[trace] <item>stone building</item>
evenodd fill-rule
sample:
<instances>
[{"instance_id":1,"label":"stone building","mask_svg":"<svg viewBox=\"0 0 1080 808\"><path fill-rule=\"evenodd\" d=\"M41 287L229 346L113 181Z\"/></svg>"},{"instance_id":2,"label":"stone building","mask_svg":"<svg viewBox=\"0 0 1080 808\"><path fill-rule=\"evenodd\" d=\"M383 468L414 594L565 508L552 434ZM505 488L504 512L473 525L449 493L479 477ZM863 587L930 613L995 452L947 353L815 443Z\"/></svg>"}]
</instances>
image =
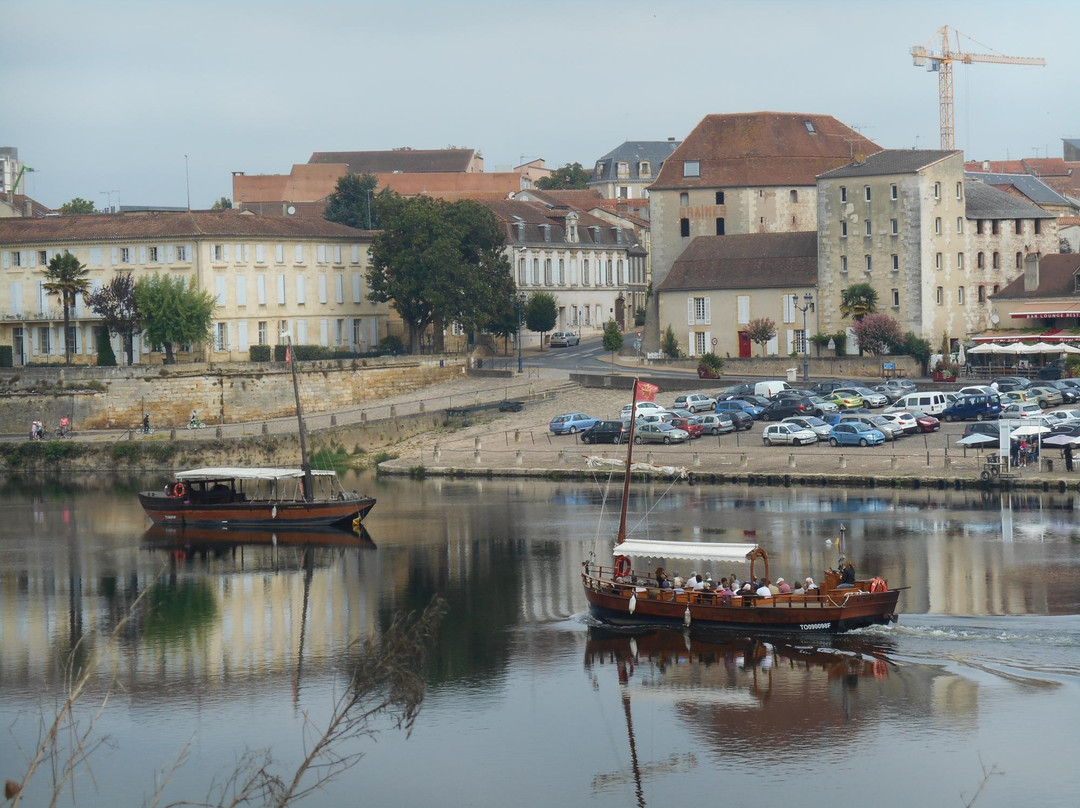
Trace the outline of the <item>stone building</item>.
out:
<instances>
[{"instance_id":1,"label":"stone building","mask_svg":"<svg viewBox=\"0 0 1080 808\"><path fill-rule=\"evenodd\" d=\"M1062 254L1030 255L1026 257L1023 273L993 296L992 303L996 319L991 330L980 334L980 340L1003 340L1022 336L1026 338L1038 337L1051 342L1067 341L1075 344L1080 341L1080 254Z\"/></svg>"},{"instance_id":2,"label":"stone building","mask_svg":"<svg viewBox=\"0 0 1080 808\"><path fill-rule=\"evenodd\" d=\"M654 288L662 285L675 261L695 237L734 234L799 232L814 230L817 223L817 176L852 161L853 156L880 152L879 146L830 116L798 113L757 112L706 116L668 158L649 191L652 234L652 267ZM646 350L655 350L667 323L660 320L658 311L651 305L645 333Z\"/></svg>"},{"instance_id":3,"label":"stone building","mask_svg":"<svg viewBox=\"0 0 1080 808\"><path fill-rule=\"evenodd\" d=\"M991 314L989 296L1022 272L1024 255L1057 250L1057 237L1053 214L980 182L965 179L962 152L934 150L887 150L825 173L818 178L818 274L821 328L826 334L844 330L851 336L851 323L839 312L843 290L857 283L869 283L878 293L878 310L895 316L904 332L910 331L938 345L944 333L954 344L987 326ZM854 339L848 338L848 351L858 350Z\"/></svg>"},{"instance_id":4,"label":"stone building","mask_svg":"<svg viewBox=\"0 0 1080 808\"><path fill-rule=\"evenodd\" d=\"M314 344L360 352L372 350L391 328L390 306L367 301L370 234L323 220L293 220L232 211L126 214L0 219L0 266L7 282L0 284L0 344L12 346L15 364L63 361L63 314L57 298L44 290L46 265L54 255L68 251L87 267L91 289L98 289L118 275L131 273L134 280L157 273L183 278L190 286L213 293L217 300L211 338L203 345L181 346L181 357L212 361L246 361L250 346L281 344L287 331L297 344ZM101 322L79 295L72 311L68 336L73 362L88 364L96 362L95 330ZM144 339L137 340L136 360L148 363L162 359ZM112 344L118 358L123 355L118 337ZM400 319L392 318L400 333Z\"/></svg>"},{"instance_id":5,"label":"stone building","mask_svg":"<svg viewBox=\"0 0 1080 808\"><path fill-rule=\"evenodd\" d=\"M626 141L597 160L588 187L597 190L604 198L624 200L648 198L648 188L658 176L664 164L681 143L673 138L666 141Z\"/></svg>"},{"instance_id":6,"label":"stone building","mask_svg":"<svg viewBox=\"0 0 1080 808\"><path fill-rule=\"evenodd\" d=\"M483 200L505 228L507 253L518 289L523 292L544 291L554 295L558 304L558 318L554 331L576 331L584 336L594 336L602 332L605 322L613 319L623 327L633 322L629 303L636 296L643 297L646 284L645 250L638 244L632 229L613 225L587 213L569 207L514 200ZM523 331L523 339L527 345L533 335Z\"/></svg>"},{"instance_id":7,"label":"stone building","mask_svg":"<svg viewBox=\"0 0 1080 808\"><path fill-rule=\"evenodd\" d=\"M670 325L682 351L693 357L710 351L722 357L749 357L753 355L807 354L807 339L817 330L816 307L807 307L807 294L814 298L817 274L817 233L808 232L699 236L681 254L657 290L660 318L666 329ZM762 347L753 346L746 328L752 319L769 318L777 325L777 336Z\"/></svg>"}]
</instances>

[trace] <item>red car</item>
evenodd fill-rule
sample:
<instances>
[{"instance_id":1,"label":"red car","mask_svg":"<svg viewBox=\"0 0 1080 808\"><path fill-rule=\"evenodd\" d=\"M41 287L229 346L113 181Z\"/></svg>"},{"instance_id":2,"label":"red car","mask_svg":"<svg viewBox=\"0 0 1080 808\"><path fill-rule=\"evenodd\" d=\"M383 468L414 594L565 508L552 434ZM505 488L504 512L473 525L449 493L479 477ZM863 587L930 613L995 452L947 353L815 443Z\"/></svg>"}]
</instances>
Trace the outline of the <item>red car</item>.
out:
<instances>
[{"instance_id":1,"label":"red car","mask_svg":"<svg viewBox=\"0 0 1080 808\"><path fill-rule=\"evenodd\" d=\"M687 431L692 439L700 437L703 433L704 427L697 418L674 418L670 423L675 427Z\"/></svg>"},{"instance_id":2,"label":"red car","mask_svg":"<svg viewBox=\"0 0 1080 808\"><path fill-rule=\"evenodd\" d=\"M920 410L907 410L915 419L921 433L928 433L940 430L940 423L939 419Z\"/></svg>"}]
</instances>

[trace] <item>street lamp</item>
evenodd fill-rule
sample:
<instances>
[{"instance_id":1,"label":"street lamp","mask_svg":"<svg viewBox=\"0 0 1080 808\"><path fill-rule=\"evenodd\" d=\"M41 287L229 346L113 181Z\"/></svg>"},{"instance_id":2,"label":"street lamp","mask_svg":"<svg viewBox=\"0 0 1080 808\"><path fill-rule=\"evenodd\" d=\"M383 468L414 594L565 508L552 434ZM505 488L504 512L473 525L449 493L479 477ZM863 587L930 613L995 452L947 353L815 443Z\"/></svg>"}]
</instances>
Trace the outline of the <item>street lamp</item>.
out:
<instances>
[{"instance_id":1,"label":"street lamp","mask_svg":"<svg viewBox=\"0 0 1080 808\"><path fill-rule=\"evenodd\" d=\"M527 296L523 290L519 295L515 306L517 314L517 370L518 374L523 374L522 345L521 327L524 314L524 309Z\"/></svg>"},{"instance_id":2,"label":"street lamp","mask_svg":"<svg viewBox=\"0 0 1080 808\"><path fill-rule=\"evenodd\" d=\"M804 350L803 361L803 372L802 377L804 382L809 381L809 355L808 351L809 343L807 331L807 313L814 310L813 296L809 291L803 296L804 305L800 306L798 302L798 295L793 293L791 296L794 308L802 312L804 328L803 329Z\"/></svg>"}]
</instances>

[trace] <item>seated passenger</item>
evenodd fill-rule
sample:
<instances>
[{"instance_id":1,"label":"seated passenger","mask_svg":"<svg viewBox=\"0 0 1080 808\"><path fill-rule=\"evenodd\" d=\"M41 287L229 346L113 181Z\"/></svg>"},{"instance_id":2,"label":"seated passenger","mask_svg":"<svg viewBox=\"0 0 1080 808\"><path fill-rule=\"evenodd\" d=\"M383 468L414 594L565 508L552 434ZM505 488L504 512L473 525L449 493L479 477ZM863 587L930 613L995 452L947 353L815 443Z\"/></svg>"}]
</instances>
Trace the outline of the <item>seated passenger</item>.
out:
<instances>
[{"instance_id":1,"label":"seated passenger","mask_svg":"<svg viewBox=\"0 0 1080 808\"><path fill-rule=\"evenodd\" d=\"M850 561L846 563L841 575L841 581L837 588L840 589L854 588L855 584L855 573L853 565Z\"/></svg>"},{"instance_id":2,"label":"seated passenger","mask_svg":"<svg viewBox=\"0 0 1080 808\"><path fill-rule=\"evenodd\" d=\"M756 593L759 597L770 598L774 595L769 585L767 579L762 579L759 587L757 588Z\"/></svg>"},{"instance_id":3,"label":"seated passenger","mask_svg":"<svg viewBox=\"0 0 1080 808\"><path fill-rule=\"evenodd\" d=\"M809 594L815 591L819 590L819 588L811 577L807 577L805 580L804 590Z\"/></svg>"},{"instance_id":4,"label":"seated passenger","mask_svg":"<svg viewBox=\"0 0 1080 808\"><path fill-rule=\"evenodd\" d=\"M784 578L780 576L776 582L779 594L791 594L792 590L789 584L787 584Z\"/></svg>"},{"instance_id":5,"label":"seated passenger","mask_svg":"<svg viewBox=\"0 0 1080 808\"><path fill-rule=\"evenodd\" d=\"M771 582L766 579L766 585L770 588L770 593L774 596L780 594L779 586L775 583Z\"/></svg>"},{"instance_id":6,"label":"seated passenger","mask_svg":"<svg viewBox=\"0 0 1080 808\"><path fill-rule=\"evenodd\" d=\"M692 583L688 583L687 587L695 591L704 591L705 585L703 578L700 574L696 574L692 579Z\"/></svg>"}]
</instances>

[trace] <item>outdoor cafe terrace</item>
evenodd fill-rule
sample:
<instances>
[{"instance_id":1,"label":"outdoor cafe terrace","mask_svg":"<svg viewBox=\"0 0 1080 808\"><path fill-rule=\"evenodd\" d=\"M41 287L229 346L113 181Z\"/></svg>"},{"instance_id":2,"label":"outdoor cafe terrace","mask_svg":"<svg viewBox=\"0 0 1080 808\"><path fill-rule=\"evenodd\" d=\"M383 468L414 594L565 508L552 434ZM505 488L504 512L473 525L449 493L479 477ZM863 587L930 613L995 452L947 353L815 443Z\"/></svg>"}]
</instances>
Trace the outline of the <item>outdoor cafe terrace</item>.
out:
<instances>
[{"instance_id":1,"label":"outdoor cafe terrace","mask_svg":"<svg viewBox=\"0 0 1080 808\"><path fill-rule=\"evenodd\" d=\"M999 375L1023 374L1044 366L1054 360L1073 355L1080 355L1080 335L1058 333L1056 342L1043 341L1047 334L1037 334L1024 339L1015 335L981 336L975 338L976 345L967 350L966 357L962 362L969 374L976 373Z\"/></svg>"}]
</instances>

